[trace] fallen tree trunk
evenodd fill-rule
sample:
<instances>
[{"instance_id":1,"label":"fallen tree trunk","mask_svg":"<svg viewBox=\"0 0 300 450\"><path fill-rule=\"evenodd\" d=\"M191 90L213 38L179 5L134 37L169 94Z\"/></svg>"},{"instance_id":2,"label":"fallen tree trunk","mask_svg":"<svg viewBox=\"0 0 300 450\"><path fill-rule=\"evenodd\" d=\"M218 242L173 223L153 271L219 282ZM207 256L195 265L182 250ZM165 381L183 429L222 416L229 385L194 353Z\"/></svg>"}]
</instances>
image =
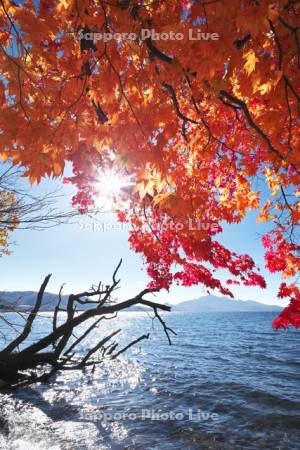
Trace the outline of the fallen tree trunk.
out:
<instances>
[{"instance_id":1,"label":"fallen tree trunk","mask_svg":"<svg viewBox=\"0 0 300 450\"><path fill-rule=\"evenodd\" d=\"M59 371L70 370L81 370L89 367L93 368L107 357L114 359L142 340L149 338L149 334L143 334L129 343L125 347L120 349L116 339L122 329L114 330L82 354L78 350L79 344L90 336L94 329L99 327L100 322L104 319L114 319L118 312L135 305L147 306L153 310L154 318L158 319L162 326L170 344L171 344L170 333L177 334L167 326L158 311L169 311L171 307L147 300L143 296L156 291L145 289L134 297L125 301L116 303L112 298L113 292L118 288L120 281L116 279L117 273L122 261L121 260L112 276L112 284L104 286L101 282L97 287L93 287L88 291L77 294L71 294L68 298L66 309L61 307L61 289L58 297L58 301L55 307L50 331L35 341L33 333L33 324L42 306L43 296L51 276L47 276L41 286L34 307L26 318L22 331L4 348L0 352L0 388L15 388L29 384L45 381ZM88 321L93 321L79 337L73 332ZM63 323L58 326L58 315L60 311L65 311L67 315ZM87 310L78 312L78 307L89 306Z\"/></svg>"}]
</instances>

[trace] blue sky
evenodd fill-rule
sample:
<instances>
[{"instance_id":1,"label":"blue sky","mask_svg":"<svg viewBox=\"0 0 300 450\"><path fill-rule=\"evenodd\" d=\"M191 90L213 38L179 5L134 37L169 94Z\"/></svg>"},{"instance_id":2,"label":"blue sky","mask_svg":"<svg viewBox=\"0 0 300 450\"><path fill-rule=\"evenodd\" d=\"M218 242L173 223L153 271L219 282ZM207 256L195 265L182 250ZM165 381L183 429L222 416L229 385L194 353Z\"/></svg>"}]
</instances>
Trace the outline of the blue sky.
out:
<instances>
[{"instance_id":1,"label":"blue sky","mask_svg":"<svg viewBox=\"0 0 300 450\"><path fill-rule=\"evenodd\" d=\"M12 238L15 243L11 248L12 252L10 256L0 258L0 291L9 290L37 290L46 274L53 273L48 290L57 293L62 283L66 283L64 292L68 293L82 291L101 280L105 282L110 282L112 272L122 256L123 262L120 272L122 286L119 292L120 300L136 294L146 286L148 280L144 268L142 259L131 250L127 241L128 234L126 229L121 230L111 213L104 213L98 216L97 222L93 222L89 219L84 217L74 219L73 223L41 231L19 230L13 233ZM250 254L261 269L261 273L266 277L268 286L266 290L246 287L238 287L232 288L237 298L245 300L250 299L271 304L279 304L276 295L280 281L280 276L267 274L263 266L263 252L259 235L263 233L264 226L255 222L257 212L251 212L241 224L226 226L222 237L221 242L237 252ZM158 300L174 303L199 297L206 294L206 290L201 286L191 288L177 287L168 292L163 291L156 296ZM35 190L42 192L61 186L61 181L45 180ZM61 207L70 204L72 189L68 186L63 187L65 198L61 200Z\"/></svg>"}]
</instances>

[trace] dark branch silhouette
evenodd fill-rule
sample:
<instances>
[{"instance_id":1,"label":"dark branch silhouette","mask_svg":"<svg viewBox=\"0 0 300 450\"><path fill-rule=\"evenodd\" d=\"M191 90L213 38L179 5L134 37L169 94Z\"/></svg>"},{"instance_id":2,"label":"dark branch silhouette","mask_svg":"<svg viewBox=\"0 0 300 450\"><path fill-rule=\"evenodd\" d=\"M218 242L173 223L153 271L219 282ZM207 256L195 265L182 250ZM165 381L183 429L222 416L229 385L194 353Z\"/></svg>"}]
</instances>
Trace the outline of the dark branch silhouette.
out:
<instances>
[{"instance_id":1,"label":"dark branch silhouette","mask_svg":"<svg viewBox=\"0 0 300 450\"><path fill-rule=\"evenodd\" d=\"M23 329L16 338L0 351L0 370L1 388L14 388L38 382L45 382L58 371L71 370L81 370L89 367L93 369L106 358L115 359L134 345L143 340L149 338L149 334L144 334L136 338L120 349L116 337L121 333L122 329L110 330L109 335L102 337L93 347L88 348L88 338L104 319L112 320L116 317L118 312L135 305L145 306L153 310L155 318L159 320L167 337L169 344L171 344L169 333L177 334L167 326L159 314L159 310L164 311L170 311L171 307L143 298L146 295L157 291L146 288L134 297L118 303L112 296L115 291L119 286L120 280L116 277L122 261L121 260L113 274L111 284L104 287L102 283L88 291L69 295L65 310L62 306L61 287L57 304L54 308L52 327L42 337L35 339L33 324L41 308L45 291L51 275L46 277L39 290L34 307L25 319ZM58 325L58 315L60 311L66 311L66 318ZM79 344L87 338L87 343L85 352L79 351ZM87 328L79 334L80 325L87 323ZM82 305L89 306L88 310L79 310Z\"/></svg>"}]
</instances>

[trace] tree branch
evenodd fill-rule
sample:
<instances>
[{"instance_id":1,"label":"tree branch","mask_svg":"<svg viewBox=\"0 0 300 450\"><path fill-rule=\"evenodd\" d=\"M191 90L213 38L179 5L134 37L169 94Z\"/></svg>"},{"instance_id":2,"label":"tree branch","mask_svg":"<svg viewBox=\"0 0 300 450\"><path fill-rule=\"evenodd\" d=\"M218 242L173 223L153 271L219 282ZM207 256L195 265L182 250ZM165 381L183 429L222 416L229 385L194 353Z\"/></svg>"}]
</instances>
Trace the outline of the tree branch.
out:
<instances>
[{"instance_id":1,"label":"tree branch","mask_svg":"<svg viewBox=\"0 0 300 450\"><path fill-rule=\"evenodd\" d=\"M4 349L0 354L0 359L2 354L10 353L16 348L27 338L31 331L33 322L41 306L44 293L51 276L50 273L45 279L41 286L37 296L37 299L34 307L29 315L27 319L23 330L21 334Z\"/></svg>"}]
</instances>

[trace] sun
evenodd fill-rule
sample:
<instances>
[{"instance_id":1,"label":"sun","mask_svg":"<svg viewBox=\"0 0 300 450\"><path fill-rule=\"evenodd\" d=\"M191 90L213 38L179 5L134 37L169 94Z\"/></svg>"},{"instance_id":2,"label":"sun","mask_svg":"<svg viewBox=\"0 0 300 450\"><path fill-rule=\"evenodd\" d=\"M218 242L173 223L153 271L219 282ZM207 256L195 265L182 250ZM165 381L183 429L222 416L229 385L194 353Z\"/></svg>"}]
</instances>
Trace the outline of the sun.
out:
<instances>
[{"instance_id":1,"label":"sun","mask_svg":"<svg viewBox=\"0 0 300 450\"><path fill-rule=\"evenodd\" d=\"M113 169L109 169L100 172L96 185L97 198L97 202L98 206L106 207L110 207L119 206L125 199L129 187L134 185L129 175L125 175L118 172Z\"/></svg>"}]
</instances>

